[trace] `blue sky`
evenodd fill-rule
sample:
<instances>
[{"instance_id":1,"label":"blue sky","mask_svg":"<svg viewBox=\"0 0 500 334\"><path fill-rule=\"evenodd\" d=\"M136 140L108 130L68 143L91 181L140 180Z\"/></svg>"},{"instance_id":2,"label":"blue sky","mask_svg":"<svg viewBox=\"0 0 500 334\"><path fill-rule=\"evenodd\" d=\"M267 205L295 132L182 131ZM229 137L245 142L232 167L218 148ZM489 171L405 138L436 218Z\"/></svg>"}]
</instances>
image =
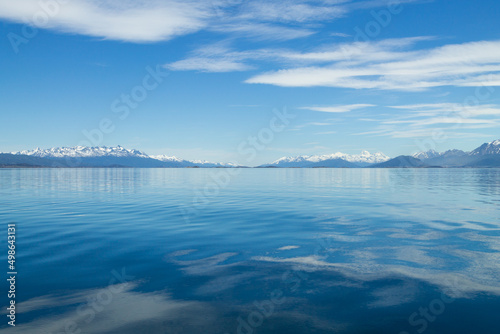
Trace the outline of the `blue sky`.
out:
<instances>
[{"instance_id":1,"label":"blue sky","mask_svg":"<svg viewBox=\"0 0 500 334\"><path fill-rule=\"evenodd\" d=\"M362 1L336 0L296 1L187 0L122 1L114 0L30 0L16 1L0 0L0 20L2 35L0 39L0 152L88 144L136 148L150 154L174 155L186 159L204 159L214 161L233 161L253 165L272 161L283 156L340 152L356 154L364 150L395 156L430 149L441 151L452 148L471 149L500 137L500 2L495 0L473 1L400 1L370 0ZM278 111L294 115L286 125L269 134L270 123ZM256 155L249 161L244 151L252 146L252 136L257 142Z\"/></svg>"}]
</instances>

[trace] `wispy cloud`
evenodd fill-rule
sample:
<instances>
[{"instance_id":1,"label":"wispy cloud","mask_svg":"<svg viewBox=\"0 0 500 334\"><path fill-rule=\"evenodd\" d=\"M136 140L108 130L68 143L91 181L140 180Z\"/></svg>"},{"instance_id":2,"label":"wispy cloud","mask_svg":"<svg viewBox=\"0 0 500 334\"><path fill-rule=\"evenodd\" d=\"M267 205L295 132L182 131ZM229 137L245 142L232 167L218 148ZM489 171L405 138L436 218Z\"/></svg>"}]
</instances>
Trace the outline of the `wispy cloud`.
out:
<instances>
[{"instance_id":1,"label":"wispy cloud","mask_svg":"<svg viewBox=\"0 0 500 334\"><path fill-rule=\"evenodd\" d=\"M305 28L290 27L281 25L275 25L266 23L254 22L236 22L234 23L227 23L214 25L210 27L210 30L218 33L235 35L239 37L252 38L258 40L266 40L283 41L307 37L316 33L314 30Z\"/></svg>"},{"instance_id":2,"label":"wispy cloud","mask_svg":"<svg viewBox=\"0 0 500 334\"><path fill-rule=\"evenodd\" d=\"M349 112L354 110L359 109L370 107L374 107L376 105L368 104L354 104L350 105L341 105L337 106L319 107L315 106L307 107L302 107L298 109L316 111L320 112L337 113L342 113Z\"/></svg>"},{"instance_id":3,"label":"wispy cloud","mask_svg":"<svg viewBox=\"0 0 500 334\"><path fill-rule=\"evenodd\" d=\"M298 125L291 129L290 130L294 131L302 129L306 127L315 126L329 126L333 125L332 123L324 122L309 122L307 123L306 123Z\"/></svg>"},{"instance_id":4,"label":"wispy cloud","mask_svg":"<svg viewBox=\"0 0 500 334\"><path fill-rule=\"evenodd\" d=\"M237 16L237 19L254 19L272 22L296 22L301 23L305 22L329 20L341 17L347 12L346 8L339 6L322 4L321 2L289 1L251 1L245 2L241 9L241 14Z\"/></svg>"},{"instance_id":5,"label":"wispy cloud","mask_svg":"<svg viewBox=\"0 0 500 334\"><path fill-rule=\"evenodd\" d=\"M310 87L319 86L364 89L397 90L424 90L432 87L445 86L493 86L500 85L500 41L483 41L443 46L431 49L401 50L410 46L418 40L403 39L390 41L358 43L338 46L330 51L290 54L290 58L320 62L326 64L284 69L260 74L250 78L245 82L255 84L267 84L286 87Z\"/></svg>"},{"instance_id":6,"label":"wispy cloud","mask_svg":"<svg viewBox=\"0 0 500 334\"><path fill-rule=\"evenodd\" d=\"M192 0L156 0L128 1L106 0L74 0L57 3L56 8L49 9L49 19L38 27L69 33L73 33L106 39L140 43L164 41L179 36L205 29L231 35L250 36L267 39L288 39L305 37L314 33L313 29L325 22L344 16L350 9L343 4L351 1L294 0L262 1ZM28 0L20 1L0 0L0 18L16 22L37 25L32 18L36 15L46 14L48 6L43 6L40 0ZM311 29L296 26L299 25L310 25Z\"/></svg>"},{"instance_id":7,"label":"wispy cloud","mask_svg":"<svg viewBox=\"0 0 500 334\"><path fill-rule=\"evenodd\" d=\"M391 106L391 108L400 109L404 109L412 111L414 114L431 116L434 115L439 115L452 113L459 114L461 118L464 118L474 116L488 116L486 115L495 116L495 115L500 116L500 107L493 104L489 104L473 106L468 106L463 104L457 103L438 103L434 104L417 104L409 105Z\"/></svg>"},{"instance_id":8,"label":"wispy cloud","mask_svg":"<svg viewBox=\"0 0 500 334\"><path fill-rule=\"evenodd\" d=\"M351 35L344 33L336 32L334 32L329 34L331 35L329 36L340 37L346 38L351 36Z\"/></svg>"},{"instance_id":9,"label":"wispy cloud","mask_svg":"<svg viewBox=\"0 0 500 334\"><path fill-rule=\"evenodd\" d=\"M242 51L237 51L232 49L227 46L227 43L221 42L199 48L191 52L187 58L165 65L169 70L180 71L222 72L246 71L254 68L246 61L250 59L264 59L269 57L268 51L264 50Z\"/></svg>"},{"instance_id":10,"label":"wispy cloud","mask_svg":"<svg viewBox=\"0 0 500 334\"><path fill-rule=\"evenodd\" d=\"M294 50L282 48L274 48L242 50L234 50L228 41L222 41L193 50L185 59L166 65L172 70L196 70L205 71L205 65L198 68L194 66L176 66L185 64L200 63L223 63L229 60L233 63L239 63L238 70L252 69L257 68L265 62L275 65L293 68L297 71L302 71L307 75L313 74L310 67L303 68L299 66L312 66L323 65L335 62L341 64L344 71L355 66L375 61L391 61L401 59L411 53L400 51L420 41L431 39L431 37L410 37L412 38L391 39L375 42L360 42L322 45L309 52L301 52ZM301 82L303 86L308 86L307 82ZM320 72L323 70L320 66L316 71ZM296 85L292 82L285 85ZM293 30L292 35L298 32ZM246 81L252 83L252 79ZM273 34L265 34L268 36Z\"/></svg>"},{"instance_id":11,"label":"wispy cloud","mask_svg":"<svg viewBox=\"0 0 500 334\"><path fill-rule=\"evenodd\" d=\"M317 135L328 135L338 133L335 131L328 131L326 132L322 132L314 133Z\"/></svg>"},{"instance_id":12,"label":"wispy cloud","mask_svg":"<svg viewBox=\"0 0 500 334\"><path fill-rule=\"evenodd\" d=\"M500 106L488 104L490 105L465 106L457 103L438 103L434 104L418 104L391 106L391 109L400 110L399 114L393 116L389 119L387 118L378 120L378 126L371 131L356 134L359 135L389 136L395 138L413 138L432 137L436 133L440 133L450 138L471 137L478 137L491 136L486 134L466 132L470 130L496 128L500 127Z\"/></svg>"},{"instance_id":13,"label":"wispy cloud","mask_svg":"<svg viewBox=\"0 0 500 334\"><path fill-rule=\"evenodd\" d=\"M208 24L207 20L211 15L211 10L209 4L199 1L188 0L184 1L177 0L155 1L116 1L112 0L102 1L93 0L89 1L80 0L66 1L62 3L48 15L41 6L41 2L37 0L11 1L7 0L0 0L0 18L7 19L11 21L36 25L36 21L32 20L33 16L43 14L48 16L48 20L38 27L114 40L137 42L153 42L170 39L176 36L194 32L204 28Z\"/></svg>"},{"instance_id":14,"label":"wispy cloud","mask_svg":"<svg viewBox=\"0 0 500 334\"><path fill-rule=\"evenodd\" d=\"M229 56L221 58L199 57L194 57L183 60L178 61L170 64L165 65L165 67L171 70L178 71L189 71L191 70L203 72L229 72L246 71L251 69L252 67Z\"/></svg>"},{"instance_id":15,"label":"wispy cloud","mask_svg":"<svg viewBox=\"0 0 500 334\"><path fill-rule=\"evenodd\" d=\"M20 1L0 0L0 19L31 25L66 33L71 33L112 40L142 43L165 41L180 36L204 30L218 33L231 38L239 37L263 40L286 40L311 36L322 29L326 23L346 16L352 11L374 7L387 6L391 1L369 1L357 2L350 0L286 0L266 1L262 0L248 1L208 0L152 0L130 1L106 0L84 0L60 1L58 7L48 10L48 21L37 25L33 17L47 14L47 6L38 0L26 0ZM339 32L331 35L342 37L349 37L346 33ZM403 2L412 2L415 0L407 0Z\"/></svg>"}]
</instances>

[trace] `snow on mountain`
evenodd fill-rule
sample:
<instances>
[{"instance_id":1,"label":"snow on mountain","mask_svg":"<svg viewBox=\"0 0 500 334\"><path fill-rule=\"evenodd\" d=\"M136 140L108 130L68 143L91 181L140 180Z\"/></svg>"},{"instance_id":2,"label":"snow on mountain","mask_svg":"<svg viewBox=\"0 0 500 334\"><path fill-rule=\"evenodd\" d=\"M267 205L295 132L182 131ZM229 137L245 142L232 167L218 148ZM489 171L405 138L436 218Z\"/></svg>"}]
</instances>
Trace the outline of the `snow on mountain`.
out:
<instances>
[{"instance_id":1,"label":"snow on mountain","mask_svg":"<svg viewBox=\"0 0 500 334\"><path fill-rule=\"evenodd\" d=\"M319 155L291 157L283 157L273 162L268 165L278 165L294 163L300 164L309 163L316 163L328 160L341 159L353 163L361 163L368 164L379 163L384 162L389 160L390 158L384 154L379 152L373 154L367 151L362 151L362 153L358 155L352 155L339 152L333 154L325 155Z\"/></svg>"},{"instance_id":2,"label":"snow on mountain","mask_svg":"<svg viewBox=\"0 0 500 334\"><path fill-rule=\"evenodd\" d=\"M133 149L126 149L120 146L114 147L91 147L77 146L69 148L68 147L44 149L26 150L18 152L13 152L14 155L24 155L42 158L64 158L68 157L75 158L139 158L152 159L167 163L173 166L179 166L192 167L196 166L205 167L237 167L237 164L229 163L216 163L200 160L190 161L178 158L174 156L160 155L156 155L150 156L141 151Z\"/></svg>"},{"instance_id":3,"label":"snow on mountain","mask_svg":"<svg viewBox=\"0 0 500 334\"><path fill-rule=\"evenodd\" d=\"M395 158L385 162L369 166L372 168L413 168L424 167L425 165L420 159L410 156L399 156Z\"/></svg>"},{"instance_id":4,"label":"snow on mountain","mask_svg":"<svg viewBox=\"0 0 500 334\"><path fill-rule=\"evenodd\" d=\"M466 152L461 150L455 149L450 149L452 150L448 150L443 153L439 154L442 156L463 156L469 154Z\"/></svg>"},{"instance_id":5,"label":"snow on mountain","mask_svg":"<svg viewBox=\"0 0 500 334\"><path fill-rule=\"evenodd\" d=\"M31 165L69 167L81 166L88 167L171 167L175 168L186 167L200 167L204 168L217 167L242 167L235 163L214 163L202 160L196 160L190 161L167 155L156 155L150 156L138 150L124 148L120 146L114 147L91 147L78 146L57 148L26 150L9 154L2 154L5 166L14 163L20 165L24 164ZM417 153L410 157L405 157L395 162L407 163L412 158L421 160L428 166L453 167L500 167L500 139L484 144L469 153L459 150L450 150L440 153L433 150ZM370 153L362 150L361 154L353 155L339 152L326 155L307 155L292 157L283 157L269 164L262 165L262 167L317 167L346 168L367 167L390 161L389 157L382 153Z\"/></svg>"},{"instance_id":6,"label":"snow on mountain","mask_svg":"<svg viewBox=\"0 0 500 334\"><path fill-rule=\"evenodd\" d=\"M152 155L154 156L150 156L150 158L158 160L165 162L177 162L181 163L186 162L188 161L181 159L174 156L160 155Z\"/></svg>"},{"instance_id":7,"label":"snow on mountain","mask_svg":"<svg viewBox=\"0 0 500 334\"><path fill-rule=\"evenodd\" d=\"M178 158L174 156L160 155L152 155L154 156L150 156L150 158L165 162L173 162L185 164L187 166L213 167L238 167L239 165L232 163L223 163L215 162L217 163L207 161L205 160L185 160Z\"/></svg>"},{"instance_id":8,"label":"snow on mountain","mask_svg":"<svg viewBox=\"0 0 500 334\"><path fill-rule=\"evenodd\" d=\"M434 159L440 157L446 158L453 157L468 156L472 156L493 155L500 154L500 140L495 140L495 141L481 145L481 146L470 152L465 152L461 150L454 149L443 152L437 152L434 150L430 150L426 152L419 152L414 154L413 157L422 160Z\"/></svg>"},{"instance_id":9,"label":"snow on mountain","mask_svg":"<svg viewBox=\"0 0 500 334\"><path fill-rule=\"evenodd\" d=\"M426 152L419 152L412 155L414 158L422 160L429 159L437 157L441 155L442 154L434 150L430 150Z\"/></svg>"},{"instance_id":10,"label":"snow on mountain","mask_svg":"<svg viewBox=\"0 0 500 334\"><path fill-rule=\"evenodd\" d=\"M132 150L126 149L120 146L114 147L91 147L77 146L68 148L68 147L44 149L37 148L34 150L26 150L18 152L14 152L11 154L20 155L25 155L46 158L54 158L77 157L127 157L150 158L147 154L137 150Z\"/></svg>"},{"instance_id":11,"label":"snow on mountain","mask_svg":"<svg viewBox=\"0 0 500 334\"><path fill-rule=\"evenodd\" d=\"M469 154L474 156L479 155L485 155L500 154L500 140L495 140L495 141L488 143L486 143L476 149Z\"/></svg>"},{"instance_id":12,"label":"snow on mountain","mask_svg":"<svg viewBox=\"0 0 500 334\"><path fill-rule=\"evenodd\" d=\"M451 149L453 150L448 150L444 152L438 152L434 150L430 150L426 152L420 152L413 155L411 156L413 157L422 160L427 160L441 158L459 157L468 155L469 153L456 149Z\"/></svg>"},{"instance_id":13,"label":"snow on mountain","mask_svg":"<svg viewBox=\"0 0 500 334\"><path fill-rule=\"evenodd\" d=\"M207 161L205 160L192 160L190 162L198 166L211 167L241 167L241 165L229 162L230 163L225 163L215 162L217 163Z\"/></svg>"}]
</instances>

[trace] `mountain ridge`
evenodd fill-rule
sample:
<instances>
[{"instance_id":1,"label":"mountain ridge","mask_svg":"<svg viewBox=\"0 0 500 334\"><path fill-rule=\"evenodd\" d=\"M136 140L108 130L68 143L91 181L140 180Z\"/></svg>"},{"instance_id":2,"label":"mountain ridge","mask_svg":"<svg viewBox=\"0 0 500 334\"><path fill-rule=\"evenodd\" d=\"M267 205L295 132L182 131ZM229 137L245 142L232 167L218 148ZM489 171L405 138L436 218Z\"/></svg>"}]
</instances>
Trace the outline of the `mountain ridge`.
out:
<instances>
[{"instance_id":1,"label":"mountain ridge","mask_svg":"<svg viewBox=\"0 0 500 334\"><path fill-rule=\"evenodd\" d=\"M420 159L410 156L399 156L397 157L392 159L388 161L380 163L370 166L370 168L418 168L425 167L425 164Z\"/></svg>"},{"instance_id":2,"label":"mountain ridge","mask_svg":"<svg viewBox=\"0 0 500 334\"><path fill-rule=\"evenodd\" d=\"M115 147L88 147L82 146L27 150L8 153L0 153L0 167L122 167L145 168L187 168L191 167L210 168L227 168L246 167L235 163L211 162L203 160L185 160L174 156L162 155L149 155L139 150L133 149L127 149L119 145ZM456 149L440 152L433 150L425 152L419 152L409 156L402 155L392 159L381 152L373 153L364 150L359 154L347 154L340 152L322 155L304 155L292 157L282 157L268 164L264 164L256 167L273 168L359 168L367 167L376 168L411 168L434 167L456 168L461 167L500 167L500 139L484 144L469 152Z\"/></svg>"},{"instance_id":3,"label":"mountain ridge","mask_svg":"<svg viewBox=\"0 0 500 334\"><path fill-rule=\"evenodd\" d=\"M419 152L414 154L413 157L421 160L424 164L432 166L451 167L469 167L478 164L482 157L491 155L493 156L500 155L500 140L496 140L489 143L485 143L472 151L468 152L456 149L448 150L444 152L437 152L433 150L430 150L426 152ZM491 163L484 165L488 166L492 165L497 166L495 159L490 159Z\"/></svg>"},{"instance_id":4,"label":"mountain ridge","mask_svg":"<svg viewBox=\"0 0 500 334\"><path fill-rule=\"evenodd\" d=\"M346 154L341 152L325 155L305 155L293 157L283 157L272 162L273 163L261 165L261 167L320 167L325 164L331 163L338 160L342 160L354 165L354 167L363 167L370 164L382 162L389 160L391 158L380 152L372 154L367 151L363 151L358 155Z\"/></svg>"},{"instance_id":5,"label":"mountain ridge","mask_svg":"<svg viewBox=\"0 0 500 334\"><path fill-rule=\"evenodd\" d=\"M178 158L174 156L160 155L149 155L141 151L134 149L127 149L119 145L115 147L100 146L92 147L79 146L71 147L58 147L46 149L37 148L33 150L26 150L9 153L15 156L26 156L46 159L53 162L52 165L63 167L95 167L110 166L114 167L118 166L131 167L209 167L237 167L238 165L231 163L222 163L197 160L191 161Z\"/></svg>"}]
</instances>

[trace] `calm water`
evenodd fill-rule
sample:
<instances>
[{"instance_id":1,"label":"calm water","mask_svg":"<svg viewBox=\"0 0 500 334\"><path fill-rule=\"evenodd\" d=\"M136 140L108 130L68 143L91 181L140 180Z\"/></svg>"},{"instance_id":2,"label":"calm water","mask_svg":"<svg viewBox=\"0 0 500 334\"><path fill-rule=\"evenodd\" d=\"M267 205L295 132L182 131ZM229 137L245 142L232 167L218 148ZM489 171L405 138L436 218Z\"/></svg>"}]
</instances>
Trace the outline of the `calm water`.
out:
<instances>
[{"instance_id":1,"label":"calm water","mask_svg":"<svg viewBox=\"0 0 500 334\"><path fill-rule=\"evenodd\" d=\"M2 169L0 173L0 218L5 236L1 238L1 260L7 269L7 223L17 223L17 327L8 329L4 310L0 333L288 333L500 333L500 169L353 170L343 169L240 169ZM6 283L0 305L7 305Z\"/></svg>"}]
</instances>

